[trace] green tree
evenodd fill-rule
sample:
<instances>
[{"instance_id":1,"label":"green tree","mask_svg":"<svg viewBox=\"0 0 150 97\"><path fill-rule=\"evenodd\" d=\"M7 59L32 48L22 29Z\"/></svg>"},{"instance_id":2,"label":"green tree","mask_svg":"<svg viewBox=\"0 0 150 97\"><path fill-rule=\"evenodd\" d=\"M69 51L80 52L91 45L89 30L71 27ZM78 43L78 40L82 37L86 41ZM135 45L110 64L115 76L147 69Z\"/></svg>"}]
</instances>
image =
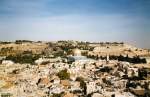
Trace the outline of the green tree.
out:
<instances>
[{"instance_id":1,"label":"green tree","mask_svg":"<svg viewBox=\"0 0 150 97\"><path fill-rule=\"evenodd\" d=\"M17 55L13 55L15 56L11 55L7 56L6 59L7 60L11 60L16 63L22 63L20 64L27 63L34 64L34 61L38 59L39 58L41 57L38 55L31 55L33 54L23 55L19 54Z\"/></svg>"}]
</instances>

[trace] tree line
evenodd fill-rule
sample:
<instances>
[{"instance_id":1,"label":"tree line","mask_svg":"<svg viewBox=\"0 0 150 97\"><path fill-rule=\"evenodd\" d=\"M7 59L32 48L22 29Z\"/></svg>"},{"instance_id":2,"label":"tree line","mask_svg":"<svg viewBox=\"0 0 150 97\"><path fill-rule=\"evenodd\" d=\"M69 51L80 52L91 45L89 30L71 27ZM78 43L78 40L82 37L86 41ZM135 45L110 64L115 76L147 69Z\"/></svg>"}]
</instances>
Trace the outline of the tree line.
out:
<instances>
[{"instance_id":1,"label":"tree line","mask_svg":"<svg viewBox=\"0 0 150 97\"><path fill-rule=\"evenodd\" d=\"M146 63L146 59L145 58L141 58L138 56L130 57L127 55L128 56L119 55L121 56L110 55L109 58L109 60L113 60L124 61L137 64L138 63ZM96 56L92 55L88 55L89 59L90 58L98 60L96 59L101 59L104 60L108 58L105 56L97 56L99 55Z\"/></svg>"}]
</instances>

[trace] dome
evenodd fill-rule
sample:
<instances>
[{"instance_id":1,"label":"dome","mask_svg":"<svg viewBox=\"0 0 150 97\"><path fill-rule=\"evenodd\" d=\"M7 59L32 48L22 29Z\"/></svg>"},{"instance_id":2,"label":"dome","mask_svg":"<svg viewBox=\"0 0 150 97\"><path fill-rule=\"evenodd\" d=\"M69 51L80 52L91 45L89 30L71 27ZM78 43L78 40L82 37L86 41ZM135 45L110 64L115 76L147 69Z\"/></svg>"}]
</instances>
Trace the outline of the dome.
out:
<instances>
[{"instance_id":1,"label":"dome","mask_svg":"<svg viewBox=\"0 0 150 97\"><path fill-rule=\"evenodd\" d=\"M74 49L73 51L73 55L76 56L81 56L81 52L80 49Z\"/></svg>"}]
</instances>

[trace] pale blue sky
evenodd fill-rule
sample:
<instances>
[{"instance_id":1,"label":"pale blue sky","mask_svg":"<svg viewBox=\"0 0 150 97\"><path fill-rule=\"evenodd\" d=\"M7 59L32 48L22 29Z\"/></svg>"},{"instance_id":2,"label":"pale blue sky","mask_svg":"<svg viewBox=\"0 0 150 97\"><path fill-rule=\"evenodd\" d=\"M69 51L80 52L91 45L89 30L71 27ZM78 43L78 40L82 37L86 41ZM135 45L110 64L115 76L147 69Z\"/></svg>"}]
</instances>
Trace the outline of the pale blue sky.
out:
<instances>
[{"instance_id":1,"label":"pale blue sky","mask_svg":"<svg viewBox=\"0 0 150 97\"><path fill-rule=\"evenodd\" d=\"M5 40L13 41L18 39L41 40L47 41L56 40L73 40L94 41L121 41L126 42L142 47L150 48L150 37L149 39L150 33L150 0L0 0L0 40L4 41Z\"/></svg>"}]
</instances>

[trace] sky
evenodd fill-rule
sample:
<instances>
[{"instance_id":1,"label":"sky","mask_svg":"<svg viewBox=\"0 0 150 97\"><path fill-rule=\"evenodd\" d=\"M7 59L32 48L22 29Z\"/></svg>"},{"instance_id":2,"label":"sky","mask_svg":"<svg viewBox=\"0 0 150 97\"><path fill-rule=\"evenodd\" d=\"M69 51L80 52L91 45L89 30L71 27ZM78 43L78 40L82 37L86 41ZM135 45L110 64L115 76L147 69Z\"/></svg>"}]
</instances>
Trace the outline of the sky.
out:
<instances>
[{"instance_id":1,"label":"sky","mask_svg":"<svg viewBox=\"0 0 150 97\"><path fill-rule=\"evenodd\" d=\"M112 42L116 41L117 42L123 42L135 45L135 46L145 48L150 48L150 0L0 0L0 41L14 41L19 39L24 40L32 40L39 41L37 40L45 41L68 40L90 41L93 42L104 42L108 41Z\"/></svg>"}]
</instances>

